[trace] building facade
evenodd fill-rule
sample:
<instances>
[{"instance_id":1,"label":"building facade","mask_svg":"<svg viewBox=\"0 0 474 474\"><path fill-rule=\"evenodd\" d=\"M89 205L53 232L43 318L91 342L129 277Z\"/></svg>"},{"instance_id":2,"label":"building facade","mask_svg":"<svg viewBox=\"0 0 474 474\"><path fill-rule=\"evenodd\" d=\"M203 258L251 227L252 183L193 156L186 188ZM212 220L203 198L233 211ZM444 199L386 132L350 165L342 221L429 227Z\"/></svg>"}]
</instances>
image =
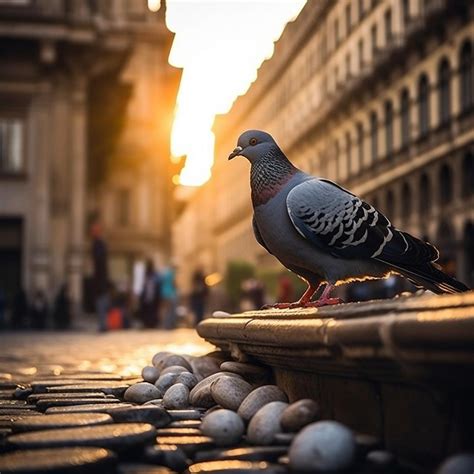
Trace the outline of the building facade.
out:
<instances>
[{"instance_id":1,"label":"building facade","mask_svg":"<svg viewBox=\"0 0 474 474\"><path fill-rule=\"evenodd\" d=\"M205 251L191 248L182 258L200 260L204 253L211 256L211 271L225 272L227 262L235 259L246 260L260 267L275 265L274 259L255 243L252 233L248 164L245 160L226 161L226 156L235 146L238 135L247 129L262 129L271 133L289 157L303 170L333 180L369 201L387 215L395 225L436 244L440 249L444 268L469 284L474 283L474 4L466 0L359 0L317 1L309 0L297 19L287 27L276 45L273 57L261 66L256 80L245 95L238 98L230 112L216 121L216 160L211 181L204 186L210 191L199 190L194 200L214 196L207 202L190 202L182 216L182 223L191 221L192 209L210 208L207 225L213 230Z\"/></svg>"},{"instance_id":2,"label":"building facade","mask_svg":"<svg viewBox=\"0 0 474 474\"><path fill-rule=\"evenodd\" d=\"M93 218L103 219L107 239L115 241L110 252L121 252L123 248L139 253L143 250L142 241L146 240L154 249L170 247L164 234L157 236L142 224L132 225L144 200L135 199L137 189L147 188L149 205L154 201L163 215L161 200L165 198L163 170L159 170L159 161L167 160L169 155L167 125L173 100L177 85L176 77L167 68L167 54L173 37L164 24L164 15L149 12L145 0L102 2L58 0L0 0L0 287L10 300L21 286L29 295L40 289L51 298L62 284L67 283L73 304L78 308L82 300L84 278L88 270L87 263L89 245L87 227ZM108 196L116 193L117 197L117 226L109 222ZM130 233L116 237L114 228L130 224ZM119 176L127 160L133 162L125 180ZM146 214L140 220L155 226L157 219Z\"/></svg>"}]
</instances>

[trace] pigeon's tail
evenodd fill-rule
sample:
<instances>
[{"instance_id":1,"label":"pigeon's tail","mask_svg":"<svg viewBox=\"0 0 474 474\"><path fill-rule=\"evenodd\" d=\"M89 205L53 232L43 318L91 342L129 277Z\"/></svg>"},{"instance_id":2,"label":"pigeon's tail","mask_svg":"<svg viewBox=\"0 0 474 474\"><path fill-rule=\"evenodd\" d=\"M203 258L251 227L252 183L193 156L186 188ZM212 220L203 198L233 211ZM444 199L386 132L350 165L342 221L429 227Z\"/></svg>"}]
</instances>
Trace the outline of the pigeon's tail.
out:
<instances>
[{"instance_id":1,"label":"pigeon's tail","mask_svg":"<svg viewBox=\"0 0 474 474\"><path fill-rule=\"evenodd\" d=\"M437 265L432 263L428 263L420 266L412 265L408 265L398 266L392 265L398 272L410 280L417 286L421 286L437 294L448 293L458 293L468 291L471 289L463 283L448 275L439 269Z\"/></svg>"}]
</instances>

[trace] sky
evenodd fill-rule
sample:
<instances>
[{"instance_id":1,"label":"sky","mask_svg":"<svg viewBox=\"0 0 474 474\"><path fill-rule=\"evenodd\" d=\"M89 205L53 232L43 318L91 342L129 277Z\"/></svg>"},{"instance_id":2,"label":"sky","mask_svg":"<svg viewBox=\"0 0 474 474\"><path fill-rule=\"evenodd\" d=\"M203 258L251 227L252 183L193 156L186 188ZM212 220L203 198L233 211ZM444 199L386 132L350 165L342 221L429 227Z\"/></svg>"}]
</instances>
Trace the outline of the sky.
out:
<instances>
[{"instance_id":1,"label":"sky","mask_svg":"<svg viewBox=\"0 0 474 474\"><path fill-rule=\"evenodd\" d=\"M180 176L180 184L188 186L200 186L209 179L214 158L214 137L212 126L216 115L228 112L237 96L244 94L257 76L257 71L262 62L273 54L274 42L278 40L286 24L297 16L307 0L167 0L166 22L168 28L176 34L169 57L169 64L183 69L177 100L171 140L172 157L186 156L186 162ZM149 0L149 7L152 11L159 4L159 0Z\"/></svg>"}]
</instances>

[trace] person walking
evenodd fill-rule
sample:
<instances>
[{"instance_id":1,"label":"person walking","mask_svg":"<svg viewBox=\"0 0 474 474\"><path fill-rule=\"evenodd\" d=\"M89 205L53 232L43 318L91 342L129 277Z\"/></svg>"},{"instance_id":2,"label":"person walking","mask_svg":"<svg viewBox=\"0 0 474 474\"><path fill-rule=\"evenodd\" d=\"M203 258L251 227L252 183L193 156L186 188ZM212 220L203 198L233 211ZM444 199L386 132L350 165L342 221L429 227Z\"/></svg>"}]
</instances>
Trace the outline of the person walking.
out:
<instances>
[{"instance_id":1,"label":"person walking","mask_svg":"<svg viewBox=\"0 0 474 474\"><path fill-rule=\"evenodd\" d=\"M163 316L163 322L162 327L167 330L174 329L176 326L176 317L177 301L178 295L175 281L176 269L174 265L168 265L163 271L161 277L161 293Z\"/></svg>"},{"instance_id":2,"label":"person walking","mask_svg":"<svg viewBox=\"0 0 474 474\"><path fill-rule=\"evenodd\" d=\"M21 287L16 294L14 299L12 311L11 325L12 329L26 329L26 320L28 312L28 301L27 296L25 290Z\"/></svg>"},{"instance_id":3,"label":"person walking","mask_svg":"<svg viewBox=\"0 0 474 474\"><path fill-rule=\"evenodd\" d=\"M153 262L149 259L146 264L143 288L140 297L139 314L145 328L156 328L159 318L159 309L161 297L160 286L160 279L155 270Z\"/></svg>"},{"instance_id":4,"label":"person walking","mask_svg":"<svg viewBox=\"0 0 474 474\"><path fill-rule=\"evenodd\" d=\"M96 313L98 318L99 331L103 332L107 330L107 314L109 307L109 288L108 265L108 250L107 245L102 236L101 226L97 223L93 225L91 232L92 236L92 248L91 250L93 266L93 289Z\"/></svg>"},{"instance_id":5,"label":"person walking","mask_svg":"<svg viewBox=\"0 0 474 474\"><path fill-rule=\"evenodd\" d=\"M203 320L205 314L205 310L208 293L208 288L205 281L205 277L203 272L201 269L197 269L194 273L192 279L192 287L190 295L190 302L191 310L194 315L196 325Z\"/></svg>"},{"instance_id":6,"label":"person walking","mask_svg":"<svg viewBox=\"0 0 474 474\"><path fill-rule=\"evenodd\" d=\"M68 289L66 284L63 284L60 289L58 293L54 302L53 313L52 317L53 321L53 325L55 329L60 330L65 330L70 328L71 322L71 307L70 300L68 294Z\"/></svg>"},{"instance_id":7,"label":"person walking","mask_svg":"<svg viewBox=\"0 0 474 474\"><path fill-rule=\"evenodd\" d=\"M49 307L47 299L45 293L41 290L37 290L34 295L29 308L29 320L31 329L42 330L46 329L47 320L49 312Z\"/></svg>"}]
</instances>

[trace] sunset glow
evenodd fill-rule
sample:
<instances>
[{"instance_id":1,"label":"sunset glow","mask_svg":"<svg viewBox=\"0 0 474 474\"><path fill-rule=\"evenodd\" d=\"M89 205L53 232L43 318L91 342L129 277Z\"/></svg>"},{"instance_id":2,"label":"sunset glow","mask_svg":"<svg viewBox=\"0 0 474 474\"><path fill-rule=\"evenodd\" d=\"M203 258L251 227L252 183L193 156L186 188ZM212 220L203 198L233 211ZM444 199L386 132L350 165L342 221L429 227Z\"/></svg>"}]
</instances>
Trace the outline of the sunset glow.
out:
<instances>
[{"instance_id":1,"label":"sunset glow","mask_svg":"<svg viewBox=\"0 0 474 474\"><path fill-rule=\"evenodd\" d=\"M257 76L257 70L263 61L273 55L274 43L280 36L287 22L295 18L307 0L167 0L167 28L176 33L169 58L170 65L184 69L177 100L172 136L172 155L176 157L186 155L187 159L180 178L181 185L199 186L209 179L214 158L214 136L211 129L216 115L227 113L236 97L245 93Z\"/></svg>"}]
</instances>

